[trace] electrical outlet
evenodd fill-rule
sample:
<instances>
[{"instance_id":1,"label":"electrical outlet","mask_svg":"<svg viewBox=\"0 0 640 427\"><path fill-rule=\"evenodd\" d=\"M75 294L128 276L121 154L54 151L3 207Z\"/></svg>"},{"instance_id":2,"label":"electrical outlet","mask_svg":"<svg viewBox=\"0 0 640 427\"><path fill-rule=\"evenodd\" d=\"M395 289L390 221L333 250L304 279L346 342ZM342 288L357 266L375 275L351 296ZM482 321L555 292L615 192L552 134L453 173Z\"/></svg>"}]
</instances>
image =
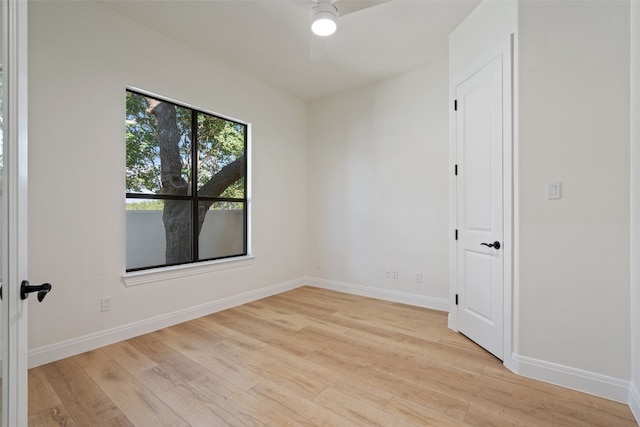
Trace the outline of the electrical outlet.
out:
<instances>
[{"instance_id":1,"label":"electrical outlet","mask_svg":"<svg viewBox=\"0 0 640 427\"><path fill-rule=\"evenodd\" d=\"M394 270L396 269L392 270L392 278L394 279L398 279L398 270Z\"/></svg>"},{"instance_id":2,"label":"electrical outlet","mask_svg":"<svg viewBox=\"0 0 640 427\"><path fill-rule=\"evenodd\" d=\"M102 298L101 299L101 312L111 311L111 297L104 297Z\"/></svg>"},{"instance_id":3,"label":"electrical outlet","mask_svg":"<svg viewBox=\"0 0 640 427\"><path fill-rule=\"evenodd\" d=\"M423 280L423 276L421 272L416 272L416 274L415 279L416 283L422 283Z\"/></svg>"}]
</instances>

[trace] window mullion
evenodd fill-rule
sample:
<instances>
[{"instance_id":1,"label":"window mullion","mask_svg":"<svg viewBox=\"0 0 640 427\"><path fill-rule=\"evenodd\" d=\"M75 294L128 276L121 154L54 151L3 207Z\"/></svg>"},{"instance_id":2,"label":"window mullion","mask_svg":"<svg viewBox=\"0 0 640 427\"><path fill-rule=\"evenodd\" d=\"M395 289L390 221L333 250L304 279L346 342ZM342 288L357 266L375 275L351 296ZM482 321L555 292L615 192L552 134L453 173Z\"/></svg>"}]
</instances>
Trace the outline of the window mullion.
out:
<instances>
[{"instance_id":1,"label":"window mullion","mask_svg":"<svg viewBox=\"0 0 640 427\"><path fill-rule=\"evenodd\" d=\"M198 131L198 112L194 110L191 110L191 124L192 132L191 139L192 143L191 152L191 176L192 185L191 189L192 201L192 261L197 262L199 258L199 220L198 187L198 154L199 150Z\"/></svg>"}]
</instances>

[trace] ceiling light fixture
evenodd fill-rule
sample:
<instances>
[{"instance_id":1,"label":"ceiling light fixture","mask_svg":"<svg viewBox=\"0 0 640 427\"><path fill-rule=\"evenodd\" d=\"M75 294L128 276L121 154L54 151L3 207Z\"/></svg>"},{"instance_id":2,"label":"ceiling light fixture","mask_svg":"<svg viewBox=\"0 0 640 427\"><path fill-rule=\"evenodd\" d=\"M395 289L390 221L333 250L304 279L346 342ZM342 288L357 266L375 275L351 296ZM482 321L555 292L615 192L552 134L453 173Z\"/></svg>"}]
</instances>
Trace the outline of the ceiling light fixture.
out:
<instances>
[{"instance_id":1,"label":"ceiling light fixture","mask_svg":"<svg viewBox=\"0 0 640 427\"><path fill-rule=\"evenodd\" d=\"M328 36L334 33L337 28L337 8L333 5L331 0L319 0L316 6L313 7L312 12L312 20L311 29L313 33L319 36Z\"/></svg>"}]
</instances>

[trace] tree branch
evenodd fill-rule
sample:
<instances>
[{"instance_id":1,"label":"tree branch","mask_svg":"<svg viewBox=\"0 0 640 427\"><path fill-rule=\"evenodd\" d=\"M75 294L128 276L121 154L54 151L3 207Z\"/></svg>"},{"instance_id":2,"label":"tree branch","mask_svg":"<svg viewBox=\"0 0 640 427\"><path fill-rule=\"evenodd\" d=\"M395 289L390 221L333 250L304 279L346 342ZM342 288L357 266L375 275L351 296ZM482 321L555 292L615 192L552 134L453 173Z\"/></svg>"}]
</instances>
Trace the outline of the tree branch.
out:
<instances>
[{"instance_id":1,"label":"tree branch","mask_svg":"<svg viewBox=\"0 0 640 427\"><path fill-rule=\"evenodd\" d=\"M199 189L199 195L210 197L218 197L231 185L244 176L245 167L245 156L244 154L226 166L216 174L206 183Z\"/></svg>"}]
</instances>

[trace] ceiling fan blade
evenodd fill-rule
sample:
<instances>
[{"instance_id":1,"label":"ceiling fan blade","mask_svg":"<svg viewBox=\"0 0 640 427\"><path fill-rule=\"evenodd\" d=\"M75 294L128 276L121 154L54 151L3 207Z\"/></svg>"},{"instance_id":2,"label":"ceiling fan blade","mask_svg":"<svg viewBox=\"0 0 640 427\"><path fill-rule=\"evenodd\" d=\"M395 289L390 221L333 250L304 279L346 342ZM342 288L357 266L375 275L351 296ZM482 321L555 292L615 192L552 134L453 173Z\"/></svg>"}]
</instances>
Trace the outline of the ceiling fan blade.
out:
<instances>
[{"instance_id":1,"label":"ceiling fan blade","mask_svg":"<svg viewBox=\"0 0 640 427\"><path fill-rule=\"evenodd\" d=\"M391 1L392 0L338 0L333 3L336 7L340 16L344 16L348 14L372 7Z\"/></svg>"}]
</instances>

